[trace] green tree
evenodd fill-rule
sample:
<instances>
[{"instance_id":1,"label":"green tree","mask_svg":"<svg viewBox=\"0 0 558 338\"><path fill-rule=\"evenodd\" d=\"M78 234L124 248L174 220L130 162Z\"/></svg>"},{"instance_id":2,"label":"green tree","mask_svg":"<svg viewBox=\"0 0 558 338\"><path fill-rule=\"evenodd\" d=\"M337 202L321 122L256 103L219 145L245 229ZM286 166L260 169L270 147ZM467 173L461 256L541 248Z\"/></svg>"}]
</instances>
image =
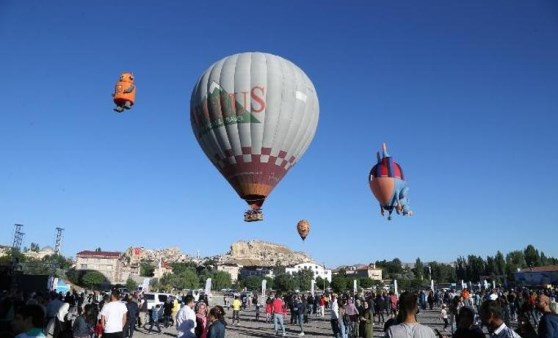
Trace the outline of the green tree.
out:
<instances>
[{"instance_id":1,"label":"green tree","mask_svg":"<svg viewBox=\"0 0 558 338\"><path fill-rule=\"evenodd\" d=\"M525 262L528 267L536 267L541 265L540 262L540 258L538 250L532 245L530 244L524 249Z\"/></svg>"},{"instance_id":2,"label":"green tree","mask_svg":"<svg viewBox=\"0 0 558 338\"><path fill-rule=\"evenodd\" d=\"M33 252L39 252L40 250L40 248L38 244L33 242L30 245L30 246L29 250Z\"/></svg>"},{"instance_id":3,"label":"green tree","mask_svg":"<svg viewBox=\"0 0 558 338\"><path fill-rule=\"evenodd\" d=\"M87 271L83 276L81 279L82 285L88 288L97 288L106 283L107 281L104 275L101 273L97 271Z\"/></svg>"},{"instance_id":4,"label":"green tree","mask_svg":"<svg viewBox=\"0 0 558 338\"><path fill-rule=\"evenodd\" d=\"M155 276L154 275L154 271L155 269L153 265L149 262L148 262L145 261L140 263L140 276L151 277Z\"/></svg>"},{"instance_id":5,"label":"green tree","mask_svg":"<svg viewBox=\"0 0 558 338\"><path fill-rule=\"evenodd\" d=\"M525 259L524 252L519 250L514 251L510 252L506 255L506 273L509 280L513 280L514 278L514 274L517 270L519 268L523 268L527 267Z\"/></svg>"},{"instance_id":6,"label":"green tree","mask_svg":"<svg viewBox=\"0 0 558 338\"><path fill-rule=\"evenodd\" d=\"M174 274L179 274L186 270L193 270L195 271L198 265L194 262L173 262L175 263L170 263L170 265Z\"/></svg>"},{"instance_id":7,"label":"green tree","mask_svg":"<svg viewBox=\"0 0 558 338\"><path fill-rule=\"evenodd\" d=\"M337 293L341 293L346 291L348 287L347 287L351 280L344 275L342 274L335 274L337 275L333 275L332 279L331 284L332 289Z\"/></svg>"},{"instance_id":8,"label":"green tree","mask_svg":"<svg viewBox=\"0 0 558 338\"><path fill-rule=\"evenodd\" d=\"M265 277L265 280L267 280L266 287L268 289L273 289L274 287L274 279L270 277Z\"/></svg>"},{"instance_id":9,"label":"green tree","mask_svg":"<svg viewBox=\"0 0 558 338\"><path fill-rule=\"evenodd\" d=\"M134 292L132 291L137 290L138 286L137 282L135 282L132 278L128 278L126 282L126 287L130 292Z\"/></svg>"},{"instance_id":10,"label":"green tree","mask_svg":"<svg viewBox=\"0 0 558 338\"><path fill-rule=\"evenodd\" d=\"M95 250L95 252L102 252L102 251L101 247L97 247Z\"/></svg>"},{"instance_id":11,"label":"green tree","mask_svg":"<svg viewBox=\"0 0 558 338\"><path fill-rule=\"evenodd\" d=\"M262 276L247 276L241 279L241 286L246 288L249 290L257 290L261 288L261 285L263 278Z\"/></svg>"},{"instance_id":12,"label":"green tree","mask_svg":"<svg viewBox=\"0 0 558 338\"><path fill-rule=\"evenodd\" d=\"M497 252L494 259L495 260L496 270L497 271L495 271L497 275L504 275L506 271L506 263L504 255L499 251L497 251Z\"/></svg>"},{"instance_id":13,"label":"green tree","mask_svg":"<svg viewBox=\"0 0 558 338\"><path fill-rule=\"evenodd\" d=\"M365 277L361 278L359 278L358 283L358 285L362 288L370 288L374 285L374 281L371 278Z\"/></svg>"},{"instance_id":14,"label":"green tree","mask_svg":"<svg viewBox=\"0 0 558 338\"><path fill-rule=\"evenodd\" d=\"M80 273L79 271L74 269L69 269L71 270L66 271L66 278L72 283L76 285L81 285L80 277Z\"/></svg>"},{"instance_id":15,"label":"green tree","mask_svg":"<svg viewBox=\"0 0 558 338\"><path fill-rule=\"evenodd\" d=\"M486 262L485 275L494 275L498 274L497 271L498 270L496 264L496 262L494 258L490 256L487 256Z\"/></svg>"},{"instance_id":16,"label":"green tree","mask_svg":"<svg viewBox=\"0 0 558 338\"><path fill-rule=\"evenodd\" d=\"M324 289L330 286L330 284L328 280L319 276L316 279L316 287L322 289Z\"/></svg>"},{"instance_id":17,"label":"green tree","mask_svg":"<svg viewBox=\"0 0 558 338\"><path fill-rule=\"evenodd\" d=\"M274 280L274 288L277 290L284 292L290 291L294 291L298 287L298 283L294 276L291 275L287 273L283 273L285 274L280 274L275 277Z\"/></svg>"},{"instance_id":18,"label":"green tree","mask_svg":"<svg viewBox=\"0 0 558 338\"><path fill-rule=\"evenodd\" d=\"M198 277L194 271L190 270L186 270L180 275L179 276L180 278L183 282L182 287L176 288L179 289L195 289L199 288L199 281Z\"/></svg>"},{"instance_id":19,"label":"green tree","mask_svg":"<svg viewBox=\"0 0 558 338\"><path fill-rule=\"evenodd\" d=\"M306 291L311 289L311 285L312 281L314 278L314 272L309 269L305 268L300 270L295 274L295 278L297 279L298 289L302 291Z\"/></svg>"},{"instance_id":20,"label":"green tree","mask_svg":"<svg viewBox=\"0 0 558 338\"><path fill-rule=\"evenodd\" d=\"M417 258L415 262L415 266L413 270L416 279L423 280L424 276L424 265L421 261L420 258Z\"/></svg>"},{"instance_id":21,"label":"green tree","mask_svg":"<svg viewBox=\"0 0 558 338\"><path fill-rule=\"evenodd\" d=\"M224 271L214 271L211 276L212 280L212 288L215 290L219 290L227 288L230 288L232 284L231 277L231 276L228 272Z\"/></svg>"}]
</instances>

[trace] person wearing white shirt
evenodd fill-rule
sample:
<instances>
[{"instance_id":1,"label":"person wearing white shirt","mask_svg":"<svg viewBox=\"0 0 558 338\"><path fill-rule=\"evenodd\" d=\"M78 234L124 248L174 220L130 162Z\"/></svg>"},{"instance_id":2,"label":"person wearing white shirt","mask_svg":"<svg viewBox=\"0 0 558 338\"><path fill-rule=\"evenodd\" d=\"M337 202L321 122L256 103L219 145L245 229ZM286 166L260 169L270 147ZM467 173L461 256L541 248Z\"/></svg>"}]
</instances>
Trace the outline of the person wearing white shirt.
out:
<instances>
[{"instance_id":1,"label":"person wearing white shirt","mask_svg":"<svg viewBox=\"0 0 558 338\"><path fill-rule=\"evenodd\" d=\"M196 322L196 315L193 309L194 305L194 299L192 295L188 295L183 299L185 304L178 312L176 316L176 321L178 334L178 338L196 338L195 332Z\"/></svg>"},{"instance_id":2,"label":"person wearing white shirt","mask_svg":"<svg viewBox=\"0 0 558 338\"><path fill-rule=\"evenodd\" d=\"M127 308L125 304L119 301L119 293L117 290L113 290L111 294L111 302L104 304L100 314L104 333L102 338L122 338L123 334L123 329L126 323L127 317Z\"/></svg>"},{"instance_id":3,"label":"person wearing white shirt","mask_svg":"<svg viewBox=\"0 0 558 338\"><path fill-rule=\"evenodd\" d=\"M339 322L340 318L339 317L339 308L335 294L333 294L332 293L330 302L331 314L331 325L334 337L340 337L341 331L340 333Z\"/></svg>"}]
</instances>

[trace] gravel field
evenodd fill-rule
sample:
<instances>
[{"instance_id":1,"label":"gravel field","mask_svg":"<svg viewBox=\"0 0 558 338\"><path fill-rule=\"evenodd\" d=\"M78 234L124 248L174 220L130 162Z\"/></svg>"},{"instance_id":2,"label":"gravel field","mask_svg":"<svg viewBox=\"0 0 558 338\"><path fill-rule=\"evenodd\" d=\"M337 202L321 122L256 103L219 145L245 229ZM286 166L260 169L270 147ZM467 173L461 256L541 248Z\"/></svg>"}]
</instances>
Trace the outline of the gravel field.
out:
<instances>
[{"instance_id":1,"label":"gravel field","mask_svg":"<svg viewBox=\"0 0 558 338\"><path fill-rule=\"evenodd\" d=\"M226 310L226 320L228 324L226 333L226 337L234 338L247 337L276 337L271 323L265 323L265 314L260 314L260 320L256 322L254 306L250 309L240 312L240 325L236 326L231 325L232 321L232 310ZM310 316L308 324L304 324L305 330L305 337L333 337L329 319L329 311L326 311L326 316L322 318ZM439 319L439 309L435 308L434 310L421 311L418 316L419 322L429 326L442 332L443 322ZM298 337L300 330L298 325L286 324L285 328L287 337ZM161 335L154 334L155 336L166 337L176 337L176 327L170 327L164 329ZM374 324L374 333L375 337L383 337L383 324ZM139 338L154 336L144 333L147 331L142 329L135 332L134 337ZM289 322L290 317L286 317L286 322Z\"/></svg>"}]
</instances>

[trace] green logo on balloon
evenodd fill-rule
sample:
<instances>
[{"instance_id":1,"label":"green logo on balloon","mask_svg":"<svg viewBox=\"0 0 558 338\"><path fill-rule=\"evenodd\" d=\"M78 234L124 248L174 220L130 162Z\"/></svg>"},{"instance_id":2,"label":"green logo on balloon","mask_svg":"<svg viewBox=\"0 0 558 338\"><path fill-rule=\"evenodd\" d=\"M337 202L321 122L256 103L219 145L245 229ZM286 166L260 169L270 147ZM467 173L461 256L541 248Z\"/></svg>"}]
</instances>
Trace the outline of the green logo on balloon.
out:
<instances>
[{"instance_id":1,"label":"green logo on balloon","mask_svg":"<svg viewBox=\"0 0 558 338\"><path fill-rule=\"evenodd\" d=\"M199 137L216 128L226 125L242 123L261 123L261 121L254 116L254 113L258 113L264 110L265 106L265 98L261 96L265 91L265 87L255 86L249 91L229 93L214 81L210 86L208 95L201 99L201 104L193 108L192 114L194 118L193 120ZM251 111L248 111L245 107L250 104ZM249 104L248 99L254 102Z\"/></svg>"}]
</instances>

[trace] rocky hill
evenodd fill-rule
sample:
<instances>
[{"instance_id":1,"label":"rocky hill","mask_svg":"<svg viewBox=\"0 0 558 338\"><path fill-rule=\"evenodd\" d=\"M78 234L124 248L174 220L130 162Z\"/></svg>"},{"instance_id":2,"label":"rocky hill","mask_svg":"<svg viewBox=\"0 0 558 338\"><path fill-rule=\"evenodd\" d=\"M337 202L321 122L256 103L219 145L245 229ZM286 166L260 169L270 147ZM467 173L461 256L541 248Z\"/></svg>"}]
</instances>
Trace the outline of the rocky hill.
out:
<instances>
[{"instance_id":1,"label":"rocky hill","mask_svg":"<svg viewBox=\"0 0 558 338\"><path fill-rule=\"evenodd\" d=\"M306 262L312 262L312 258L308 254L301 252L296 252L283 245L263 241L253 240L251 241L238 241L232 244L229 252L219 258L221 263L233 263L245 266L290 266Z\"/></svg>"}]
</instances>

